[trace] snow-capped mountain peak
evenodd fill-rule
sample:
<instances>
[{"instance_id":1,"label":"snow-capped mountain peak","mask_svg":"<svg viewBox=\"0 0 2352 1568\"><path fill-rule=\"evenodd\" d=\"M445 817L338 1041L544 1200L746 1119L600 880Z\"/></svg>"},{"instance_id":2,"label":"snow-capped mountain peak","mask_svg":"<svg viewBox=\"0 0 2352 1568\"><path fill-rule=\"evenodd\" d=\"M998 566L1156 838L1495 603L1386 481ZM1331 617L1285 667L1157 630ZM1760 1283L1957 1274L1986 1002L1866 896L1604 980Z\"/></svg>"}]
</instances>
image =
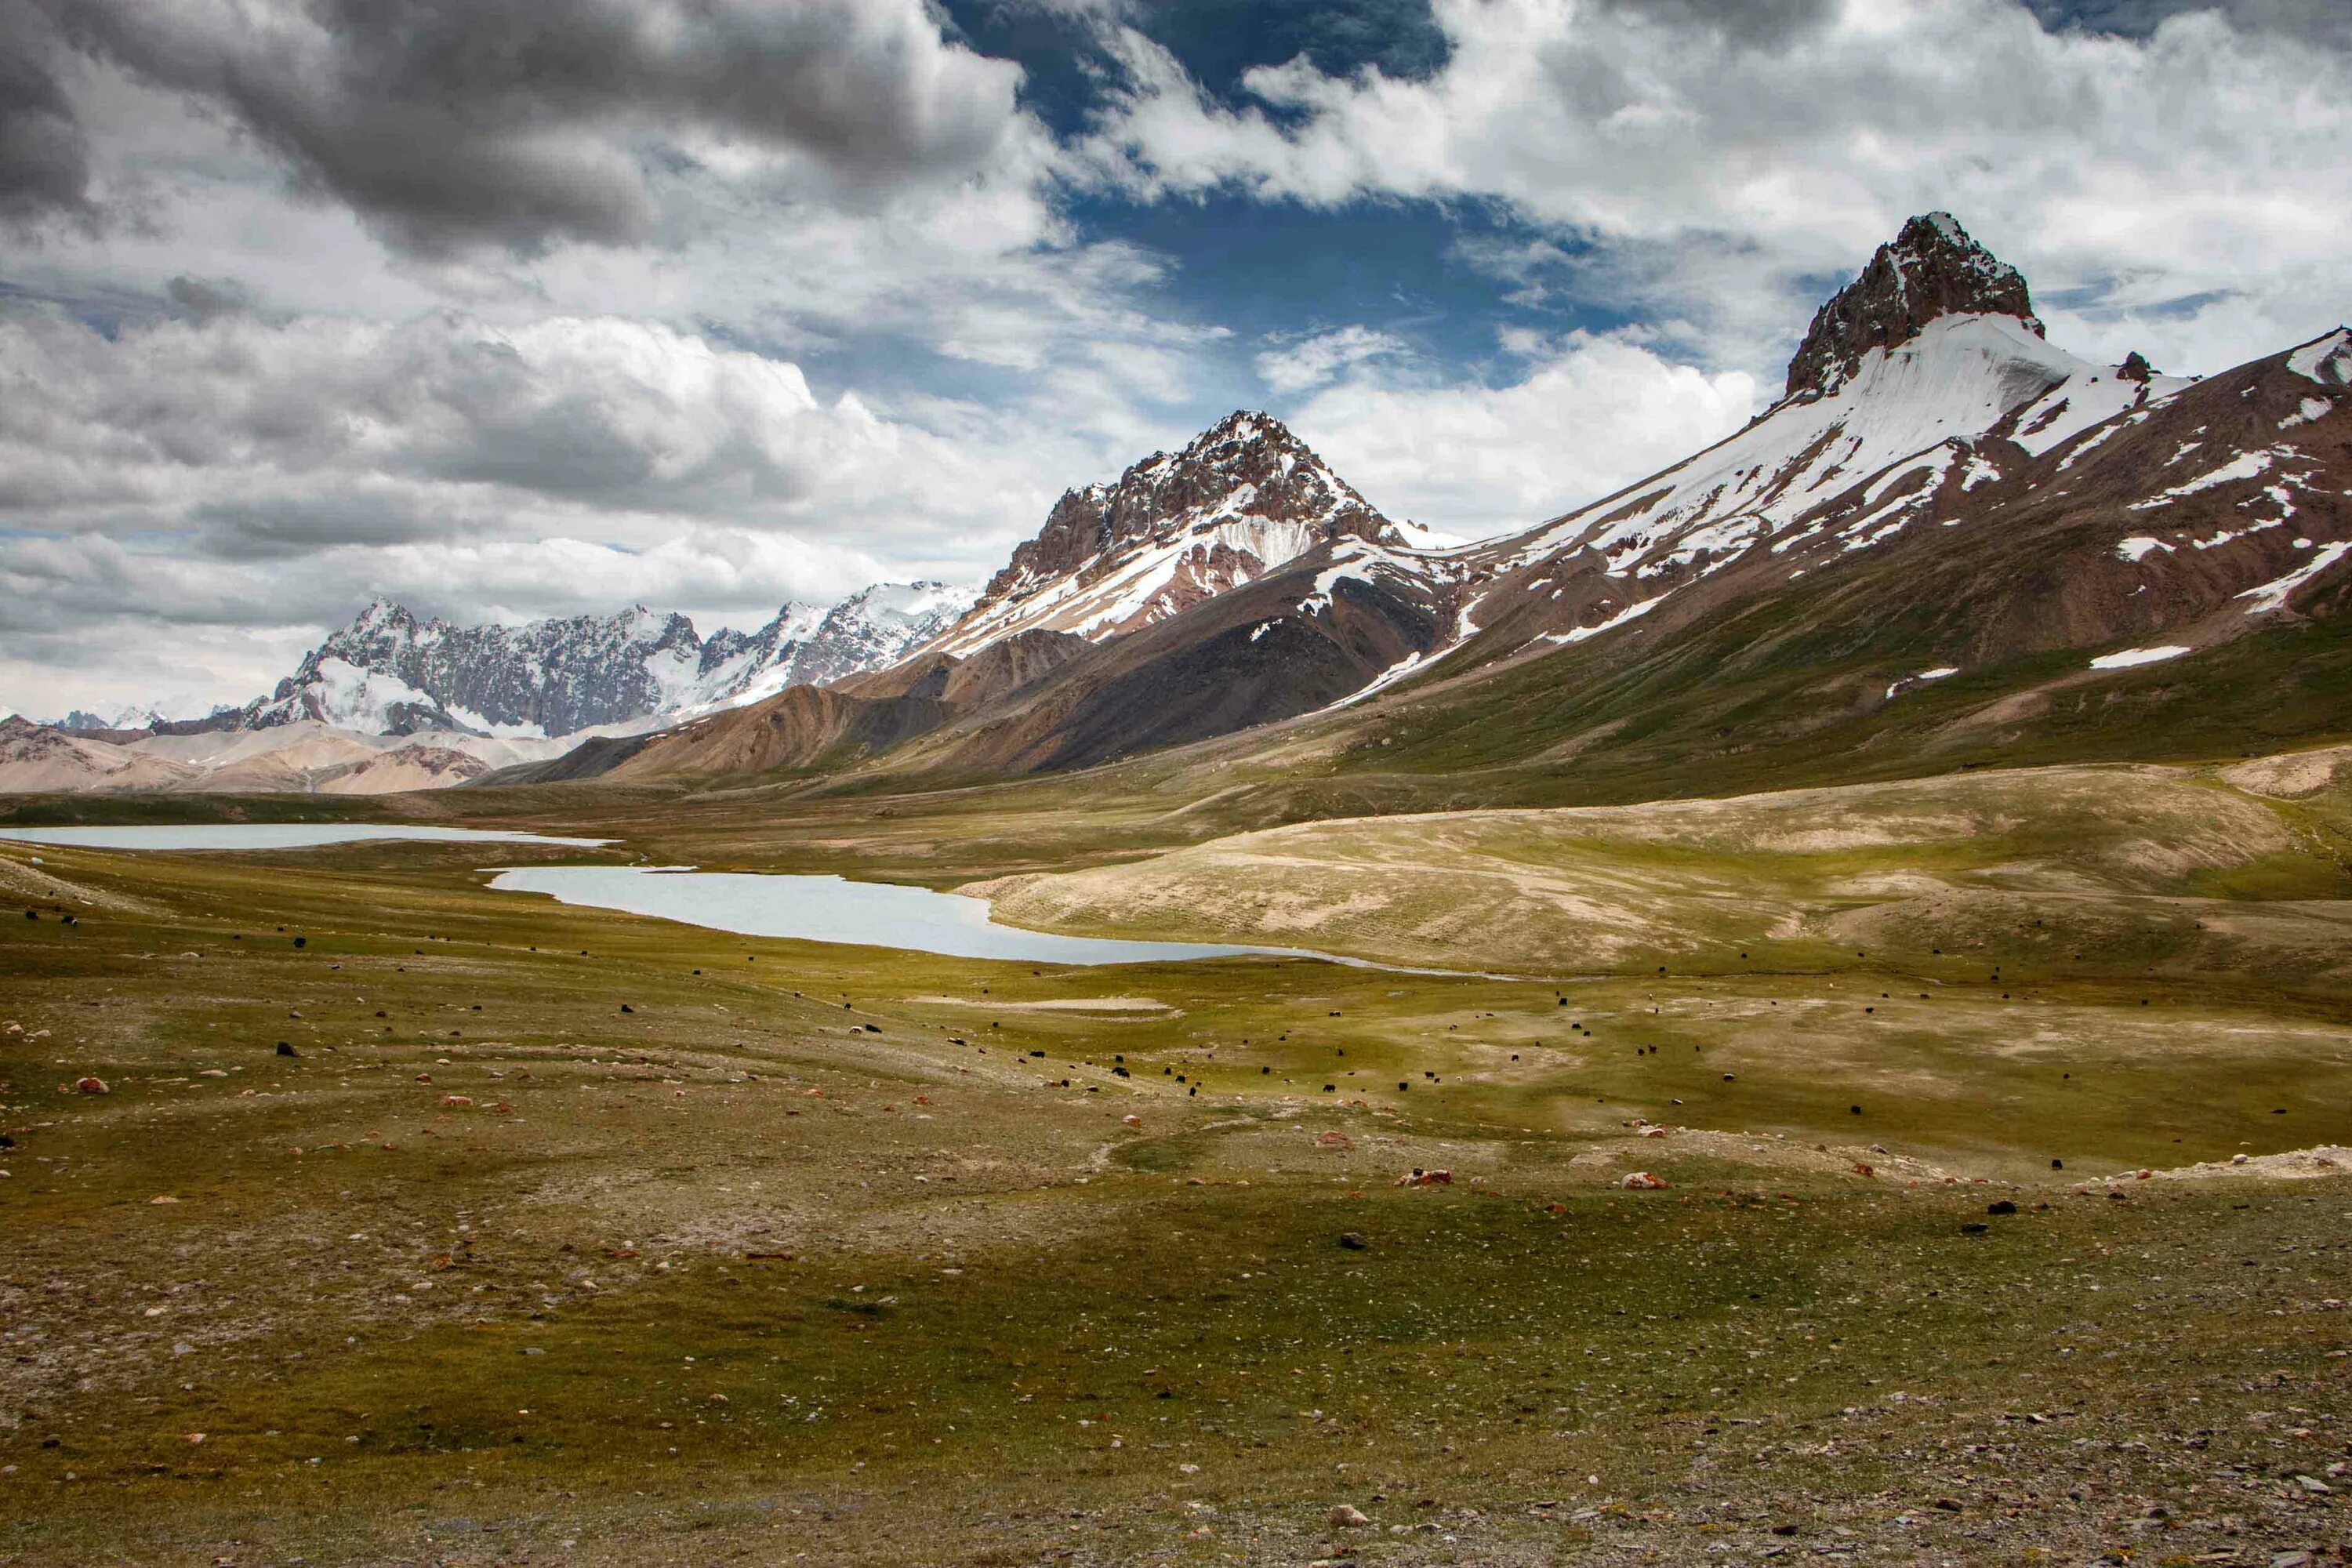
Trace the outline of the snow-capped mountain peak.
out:
<instances>
[{"instance_id":1,"label":"snow-capped mountain peak","mask_svg":"<svg viewBox=\"0 0 2352 1568\"><path fill-rule=\"evenodd\" d=\"M1851 286L1822 307L1789 371L1791 395L1733 437L1646 480L1532 531L1473 551L1488 580L1462 608L1463 637L1485 629L1506 640L1575 642L1645 615L1667 598L1741 563L1781 562L1790 573L1889 542L1923 521L1968 511L1960 499L2047 456L2065 464L2189 387L2188 379L2158 374L2137 354L2114 367L2087 362L2047 342L2022 278L1970 239L1947 214L1912 219Z\"/></svg>"},{"instance_id":2,"label":"snow-capped mountain peak","mask_svg":"<svg viewBox=\"0 0 2352 1568\"><path fill-rule=\"evenodd\" d=\"M1097 483L1065 493L1036 536L1020 546L969 613L932 646L962 657L1020 631L1040 628L1072 633L1098 641L1163 620L1199 602L1250 582L1320 545L1352 537L1391 546L1405 543L1396 529L1277 419L1246 409L1226 416L1177 452L1155 452L1108 484Z\"/></svg>"},{"instance_id":3,"label":"snow-capped mountain peak","mask_svg":"<svg viewBox=\"0 0 2352 1568\"><path fill-rule=\"evenodd\" d=\"M162 712L151 705L133 703L100 711L76 709L68 712L55 727L68 731L110 731L141 730L166 721Z\"/></svg>"},{"instance_id":4,"label":"snow-capped mountain peak","mask_svg":"<svg viewBox=\"0 0 2352 1568\"><path fill-rule=\"evenodd\" d=\"M1872 349L1891 350L1916 338L1933 321L1953 315L1996 315L2013 319L2036 339L2044 335L2023 276L1971 238L1950 214L1939 211L1909 219L1894 240L1881 247L1858 277L1821 306L1789 367L1785 395L1827 395L1853 375Z\"/></svg>"},{"instance_id":5,"label":"snow-capped mountain peak","mask_svg":"<svg viewBox=\"0 0 2352 1568\"><path fill-rule=\"evenodd\" d=\"M972 594L936 583L875 585L834 606L787 604L768 625L747 634L722 629L703 640L687 616L635 605L614 615L562 617L520 626L457 626L438 618L422 620L395 601L379 595L315 648L273 694L221 717L226 728L262 729L310 721L365 734L406 734L442 731L505 737L560 736L593 729L650 725L761 699L793 684L823 683L894 661L968 608Z\"/></svg>"}]
</instances>

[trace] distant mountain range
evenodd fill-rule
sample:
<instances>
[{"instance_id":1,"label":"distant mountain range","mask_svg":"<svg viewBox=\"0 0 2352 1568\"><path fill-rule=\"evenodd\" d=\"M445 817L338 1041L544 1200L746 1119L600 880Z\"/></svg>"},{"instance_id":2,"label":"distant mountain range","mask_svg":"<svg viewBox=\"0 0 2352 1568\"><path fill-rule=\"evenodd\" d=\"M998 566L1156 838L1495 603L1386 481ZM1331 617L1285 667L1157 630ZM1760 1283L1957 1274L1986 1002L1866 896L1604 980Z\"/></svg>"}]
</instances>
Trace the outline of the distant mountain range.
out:
<instances>
[{"instance_id":1,"label":"distant mountain range","mask_svg":"<svg viewBox=\"0 0 2352 1568\"><path fill-rule=\"evenodd\" d=\"M698 639L685 619L636 611L513 628L454 628L380 603L311 654L272 697L195 726L255 730L307 721L351 731L527 738L537 755L448 768L486 784L610 777L648 782L862 768L971 778L1083 766L1276 723L1307 727L1339 769L1528 769L1516 788L1543 792L1632 772L1651 790L1700 786L1775 765L1902 768L1941 754L2007 753L2091 732L2160 748L2168 732L2275 737L2352 721L2352 656L2296 628L2333 626L2351 591L2352 333L2343 330L2201 382L2158 374L2138 354L2099 365L2048 342L2025 281L1941 212L1914 219L1814 316L1775 405L1730 438L1620 492L1522 531L1454 549L1421 548L1274 418L1244 410L1108 482L1070 491L977 596L929 584L874 589L824 612L791 605L760 631Z\"/></svg>"},{"instance_id":2,"label":"distant mountain range","mask_svg":"<svg viewBox=\"0 0 2352 1568\"><path fill-rule=\"evenodd\" d=\"M420 621L399 605L380 598L309 654L272 695L205 722L210 728L263 729L308 719L372 735L432 731L553 738L606 727L665 721L763 697L794 684L824 682L895 661L970 606L971 595L935 583L876 585L829 607L788 603L771 622L751 633L720 630L703 640L685 616L635 606L613 616L575 616L512 627Z\"/></svg>"},{"instance_id":3,"label":"distant mountain range","mask_svg":"<svg viewBox=\"0 0 2352 1568\"><path fill-rule=\"evenodd\" d=\"M754 702L798 684L820 684L896 662L970 608L973 593L936 583L875 584L831 606L789 604L760 629L698 637L688 618L635 606L616 616L560 618L513 627L420 620L404 607L380 597L312 650L271 694L197 720L169 721L150 708L98 714L78 709L47 731L21 719L0 730L0 791L92 789L385 792L467 782L496 767L562 754L586 738L654 729L724 707Z\"/></svg>"}]
</instances>

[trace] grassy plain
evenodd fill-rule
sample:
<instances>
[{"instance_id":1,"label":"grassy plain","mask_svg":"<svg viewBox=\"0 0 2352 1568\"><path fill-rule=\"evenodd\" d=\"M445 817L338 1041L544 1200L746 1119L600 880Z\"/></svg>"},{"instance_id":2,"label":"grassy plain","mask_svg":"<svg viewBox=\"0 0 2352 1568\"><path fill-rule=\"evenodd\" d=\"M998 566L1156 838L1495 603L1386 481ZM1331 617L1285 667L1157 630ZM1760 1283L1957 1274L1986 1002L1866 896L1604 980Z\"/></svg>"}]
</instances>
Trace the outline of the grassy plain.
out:
<instances>
[{"instance_id":1,"label":"grassy plain","mask_svg":"<svg viewBox=\"0 0 2352 1568\"><path fill-rule=\"evenodd\" d=\"M918 796L766 788L712 797L553 790L411 798L391 810L613 833L617 857L955 881L1015 875L1024 919L1142 934L1247 934L1498 979L1265 959L1077 970L740 938L487 891L479 869L553 851L392 844L289 854L138 856L0 845L0 1563L2248 1563L2345 1552L2352 1187L2322 1148L2352 1141L2345 794L2329 776L2065 769L1710 807L1307 826L1209 844L1259 809L1206 763Z\"/></svg>"}]
</instances>

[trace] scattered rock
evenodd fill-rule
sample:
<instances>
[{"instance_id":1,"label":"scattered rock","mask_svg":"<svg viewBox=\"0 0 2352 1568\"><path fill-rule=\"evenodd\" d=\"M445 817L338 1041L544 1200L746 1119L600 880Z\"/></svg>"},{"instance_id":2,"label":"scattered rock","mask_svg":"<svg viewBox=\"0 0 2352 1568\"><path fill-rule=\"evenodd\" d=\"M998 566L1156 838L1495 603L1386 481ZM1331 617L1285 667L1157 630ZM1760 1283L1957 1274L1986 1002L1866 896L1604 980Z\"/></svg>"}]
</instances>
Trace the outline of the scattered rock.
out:
<instances>
[{"instance_id":1,"label":"scattered rock","mask_svg":"<svg viewBox=\"0 0 2352 1568\"><path fill-rule=\"evenodd\" d=\"M1360 1251L1369 1249L1369 1243L1366 1237L1360 1233L1347 1232L1340 1235L1338 1244L1344 1249Z\"/></svg>"},{"instance_id":2,"label":"scattered rock","mask_svg":"<svg viewBox=\"0 0 2352 1568\"><path fill-rule=\"evenodd\" d=\"M2017 1205L2012 1201L2004 1199L1996 1201L1987 1205L1987 1213L1995 1215L2013 1215L2018 1212Z\"/></svg>"},{"instance_id":3,"label":"scattered rock","mask_svg":"<svg viewBox=\"0 0 2352 1568\"><path fill-rule=\"evenodd\" d=\"M1622 1188L1639 1190L1662 1190L1669 1187L1670 1184L1664 1179L1646 1171L1637 1171L1623 1177L1618 1184Z\"/></svg>"},{"instance_id":4,"label":"scattered rock","mask_svg":"<svg viewBox=\"0 0 2352 1568\"><path fill-rule=\"evenodd\" d=\"M104 1095L110 1092L109 1086L101 1079L94 1076L83 1076L76 1080L74 1087L77 1091L89 1095Z\"/></svg>"},{"instance_id":5,"label":"scattered rock","mask_svg":"<svg viewBox=\"0 0 2352 1568\"><path fill-rule=\"evenodd\" d=\"M1341 1504L1332 1508L1328 1516L1328 1522L1330 1528L1336 1529L1362 1527L1371 1524L1371 1520L1352 1505Z\"/></svg>"}]
</instances>

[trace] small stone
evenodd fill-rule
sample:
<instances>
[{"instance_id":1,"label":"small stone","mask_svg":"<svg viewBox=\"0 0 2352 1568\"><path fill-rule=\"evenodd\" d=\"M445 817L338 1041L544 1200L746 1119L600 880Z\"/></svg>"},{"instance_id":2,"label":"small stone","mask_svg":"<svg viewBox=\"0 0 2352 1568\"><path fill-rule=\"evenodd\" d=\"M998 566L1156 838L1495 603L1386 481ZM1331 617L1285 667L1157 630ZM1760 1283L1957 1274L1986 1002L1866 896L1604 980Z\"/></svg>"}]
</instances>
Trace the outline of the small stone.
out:
<instances>
[{"instance_id":1,"label":"small stone","mask_svg":"<svg viewBox=\"0 0 2352 1568\"><path fill-rule=\"evenodd\" d=\"M1330 1528L1337 1529L1364 1527L1373 1522L1367 1516L1352 1505L1341 1504L1332 1508L1328 1516L1328 1522Z\"/></svg>"},{"instance_id":2,"label":"small stone","mask_svg":"<svg viewBox=\"0 0 2352 1568\"><path fill-rule=\"evenodd\" d=\"M1349 1232L1340 1234L1338 1244L1344 1249L1358 1251L1367 1250L1369 1247L1368 1239L1360 1233Z\"/></svg>"},{"instance_id":3,"label":"small stone","mask_svg":"<svg viewBox=\"0 0 2352 1568\"><path fill-rule=\"evenodd\" d=\"M110 1092L109 1086L101 1079L94 1076L85 1076L77 1079L74 1086L77 1091L89 1095L105 1095Z\"/></svg>"}]
</instances>

